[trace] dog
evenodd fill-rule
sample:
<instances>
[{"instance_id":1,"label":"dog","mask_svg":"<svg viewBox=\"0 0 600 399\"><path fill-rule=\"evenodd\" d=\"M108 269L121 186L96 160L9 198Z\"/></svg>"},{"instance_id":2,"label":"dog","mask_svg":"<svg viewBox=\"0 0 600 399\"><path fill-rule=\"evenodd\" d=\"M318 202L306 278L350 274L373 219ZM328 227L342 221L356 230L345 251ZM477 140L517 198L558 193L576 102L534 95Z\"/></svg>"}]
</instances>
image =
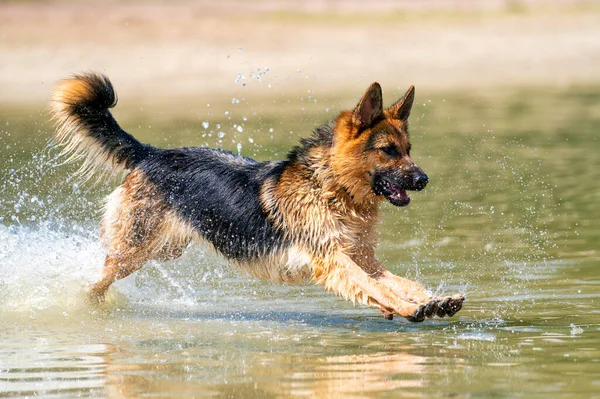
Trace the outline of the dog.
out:
<instances>
[{"instance_id":1,"label":"dog","mask_svg":"<svg viewBox=\"0 0 600 399\"><path fill-rule=\"evenodd\" d=\"M407 191L419 191L426 187L429 178L410 158L411 146L408 133L408 121L415 95L414 85L410 87L404 96L387 109L383 108L381 86L375 82L370 85L354 109L341 112L333 121L316 129L311 137L302 139L283 161L260 162L219 149L201 148L162 149L142 143L121 128L108 110L116 105L117 98L110 80L101 74L85 73L61 81L53 92L50 108L56 127L55 139L71 159L83 161L80 173L87 177L102 171L129 171L121 184L108 196L101 225L101 237L108 250L101 279L89 288L89 298L100 303L110 285L137 270L150 260L164 261L180 257L190 242L206 242L236 266L259 278L288 283L313 282L347 299L379 309L387 320L396 315L421 323L425 318L452 316L461 309L465 297L461 294L436 298L419 283L392 274L375 258L376 230L379 205L385 200L400 208L411 203Z\"/></svg>"}]
</instances>

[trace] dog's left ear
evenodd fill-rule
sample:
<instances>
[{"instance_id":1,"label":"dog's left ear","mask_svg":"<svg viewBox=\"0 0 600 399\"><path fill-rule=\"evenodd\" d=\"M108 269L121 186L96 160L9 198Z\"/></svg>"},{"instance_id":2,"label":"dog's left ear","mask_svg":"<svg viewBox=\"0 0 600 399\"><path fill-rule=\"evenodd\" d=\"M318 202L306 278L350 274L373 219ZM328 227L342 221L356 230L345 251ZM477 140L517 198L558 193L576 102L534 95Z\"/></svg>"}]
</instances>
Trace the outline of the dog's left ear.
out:
<instances>
[{"instance_id":1,"label":"dog's left ear","mask_svg":"<svg viewBox=\"0 0 600 399\"><path fill-rule=\"evenodd\" d=\"M407 121L411 111L413 105L415 94L415 87L411 86L407 91L404 96L388 109L388 111L394 119L402 120L403 121Z\"/></svg>"},{"instance_id":2,"label":"dog's left ear","mask_svg":"<svg viewBox=\"0 0 600 399\"><path fill-rule=\"evenodd\" d=\"M356 107L353 112L353 123L361 130L365 129L372 125L373 122L381 117L383 113L382 92L381 87L378 82L374 82L368 88Z\"/></svg>"}]
</instances>

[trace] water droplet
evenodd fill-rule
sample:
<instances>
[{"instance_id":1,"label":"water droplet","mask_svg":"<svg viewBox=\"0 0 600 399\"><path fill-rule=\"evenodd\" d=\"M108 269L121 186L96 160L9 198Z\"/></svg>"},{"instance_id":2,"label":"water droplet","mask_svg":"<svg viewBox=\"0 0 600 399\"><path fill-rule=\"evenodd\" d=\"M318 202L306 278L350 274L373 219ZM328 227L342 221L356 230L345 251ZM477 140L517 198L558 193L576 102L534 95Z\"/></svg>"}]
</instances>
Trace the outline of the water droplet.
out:
<instances>
[{"instance_id":1,"label":"water droplet","mask_svg":"<svg viewBox=\"0 0 600 399\"><path fill-rule=\"evenodd\" d=\"M570 333L572 336L581 334L584 332L583 328L579 327L572 323L569 327L570 327Z\"/></svg>"}]
</instances>

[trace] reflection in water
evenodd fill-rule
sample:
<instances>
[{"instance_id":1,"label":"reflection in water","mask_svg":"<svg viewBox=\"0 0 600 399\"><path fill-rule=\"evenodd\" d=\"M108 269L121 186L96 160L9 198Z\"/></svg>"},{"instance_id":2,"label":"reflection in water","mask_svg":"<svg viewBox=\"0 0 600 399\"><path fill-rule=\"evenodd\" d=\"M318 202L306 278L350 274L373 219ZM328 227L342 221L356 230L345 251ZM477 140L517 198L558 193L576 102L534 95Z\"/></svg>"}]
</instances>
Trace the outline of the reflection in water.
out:
<instances>
[{"instance_id":1,"label":"reflection in water","mask_svg":"<svg viewBox=\"0 0 600 399\"><path fill-rule=\"evenodd\" d=\"M423 374L428 371L427 358L406 353L379 353L358 355L310 357L262 353L229 360L223 359L217 363L200 359L189 358L186 363L142 364L111 364L105 370L107 377L106 392L109 397L137 397L145 392L153 392L160 395L185 396L212 395L225 396L233 394L243 394L247 397L280 396L330 397L334 394L346 397L360 397L364 394L371 394L407 388L421 388L424 382ZM177 378L183 374L187 375L188 380L183 386ZM215 375L213 379L207 378L217 370L227 374Z\"/></svg>"},{"instance_id":2,"label":"reflection in water","mask_svg":"<svg viewBox=\"0 0 600 399\"><path fill-rule=\"evenodd\" d=\"M80 395L96 396L101 392L107 381L105 360L114 347L102 344L78 345L67 345L49 337L40 337L30 346L24 349L20 340L12 340L4 341L2 350L0 354L0 393L4 392L10 396L34 396L59 397L69 392L76 392ZM18 346L13 348L14 341Z\"/></svg>"},{"instance_id":3,"label":"reflection in water","mask_svg":"<svg viewBox=\"0 0 600 399\"><path fill-rule=\"evenodd\" d=\"M395 389L410 387L420 387L422 383L422 374L426 372L425 357L412 355L405 353L378 353L370 355L352 355L332 357L327 357L315 365L314 370L303 372L292 373L292 393L299 389L305 392L308 391L310 396L328 396L332 393L344 393L350 395L354 393L367 392L387 391Z\"/></svg>"}]
</instances>

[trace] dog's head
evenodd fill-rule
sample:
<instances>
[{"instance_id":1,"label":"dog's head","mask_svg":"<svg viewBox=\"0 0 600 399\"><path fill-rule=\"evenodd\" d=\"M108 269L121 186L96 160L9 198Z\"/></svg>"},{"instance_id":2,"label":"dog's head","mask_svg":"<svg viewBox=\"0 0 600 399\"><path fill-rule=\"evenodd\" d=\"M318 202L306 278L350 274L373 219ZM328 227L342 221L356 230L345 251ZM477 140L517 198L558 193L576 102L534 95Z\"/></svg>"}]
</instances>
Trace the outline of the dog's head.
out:
<instances>
[{"instance_id":1,"label":"dog's head","mask_svg":"<svg viewBox=\"0 0 600 399\"><path fill-rule=\"evenodd\" d=\"M411 200L405 191L417 191L422 190L428 184L428 177L410 158L411 146L408 133L408 119L413 103L415 90L413 85L409 88L405 95L389 108L383 110L381 86L377 83L373 83L369 87L354 110L343 112L335 121L332 154L332 161L336 176L340 183L357 202L384 197L395 206L407 206Z\"/></svg>"}]
</instances>

